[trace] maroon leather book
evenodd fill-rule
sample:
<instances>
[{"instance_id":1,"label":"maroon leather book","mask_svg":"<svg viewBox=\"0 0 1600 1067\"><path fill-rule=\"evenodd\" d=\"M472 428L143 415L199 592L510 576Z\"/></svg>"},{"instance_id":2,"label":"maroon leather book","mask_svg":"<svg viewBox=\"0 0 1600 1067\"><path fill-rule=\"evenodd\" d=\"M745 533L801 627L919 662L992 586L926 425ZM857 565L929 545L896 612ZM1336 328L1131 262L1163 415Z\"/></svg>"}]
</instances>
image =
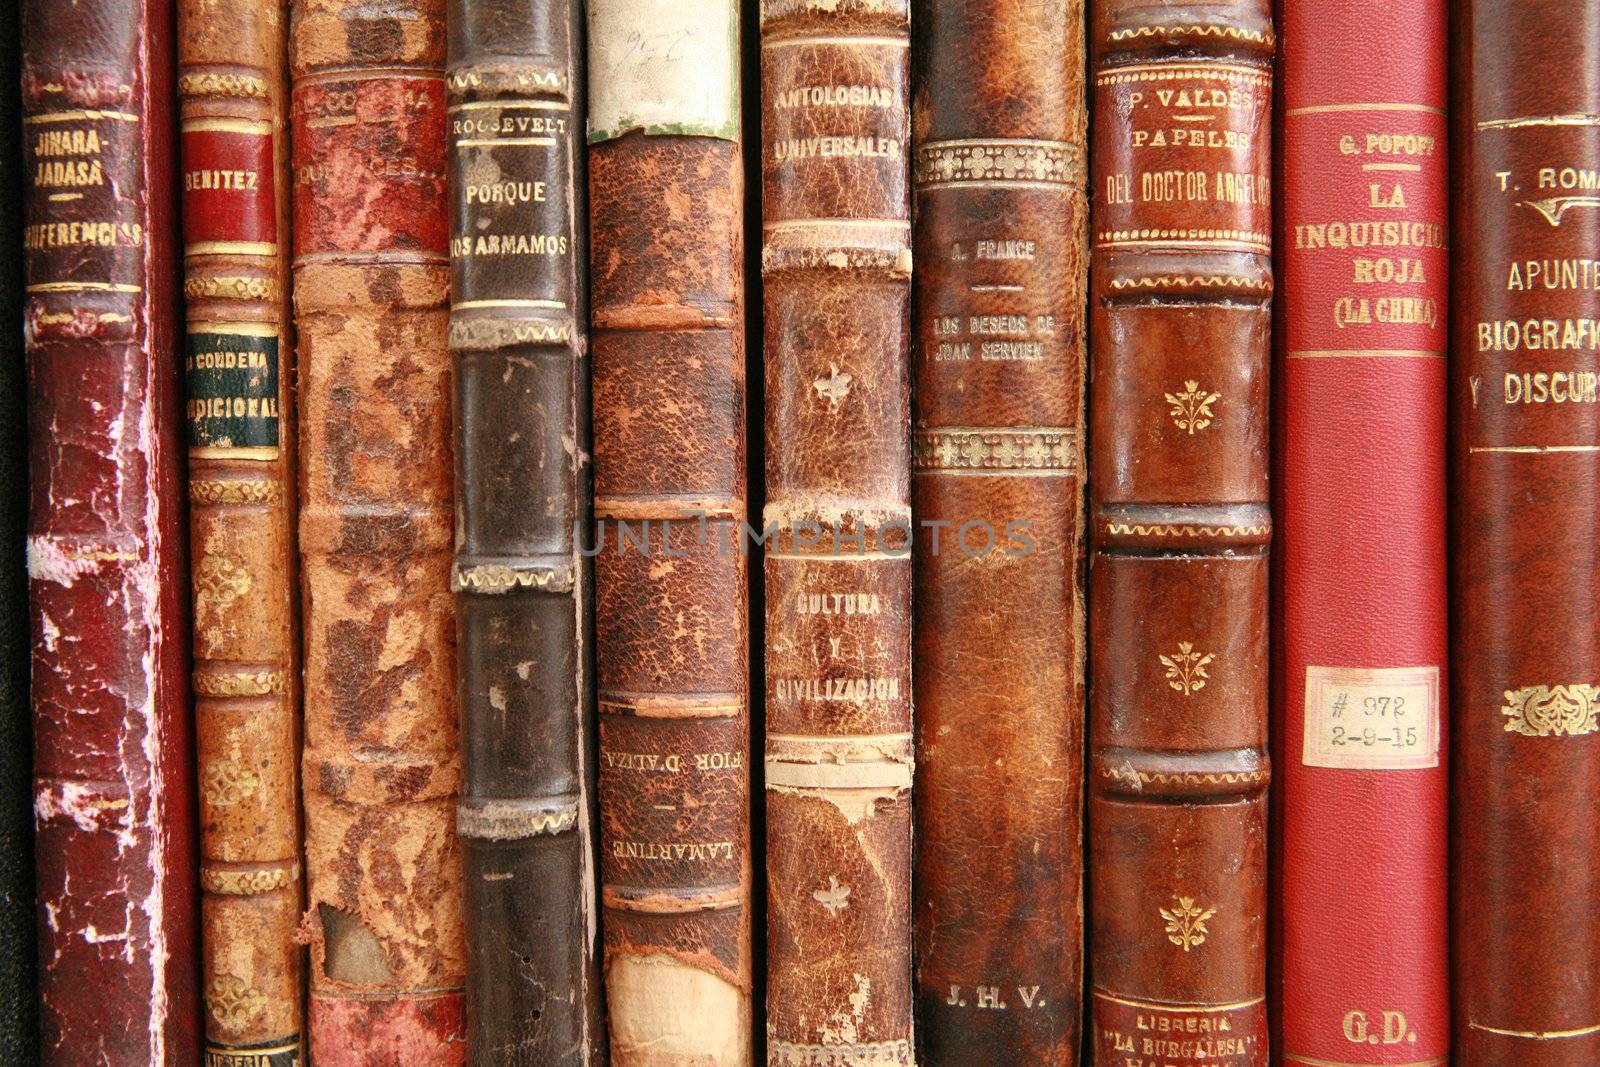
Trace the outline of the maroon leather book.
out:
<instances>
[{"instance_id":1,"label":"maroon leather book","mask_svg":"<svg viewBox=\"0 0 1600 1067\"><path fill-rule=\"evenodd\" d=\"M1453 13L1452 188L1452 353L1450 370L1452 509L1452 837L1453 1063L1459 1067L1591 1067L1600 1061L1600 914L1594 889L1600 865L1600 829L1592 815L1600 772L1600 558L1593 529L1600 507L1600 282L1594 251L1600 244L1600 75L1594 66L1600 6L1566 0L1463 0Z\"/></svg>"},{"instance_id":2,"label":"maroon leather book","mask_svg":"<svg viewBox=\"0 0 1600 1067\"><path fill-rule=\"evenodd\" d=\"M41 1041L45 1062L68 1064L191 1064L198 1061L195 852L188 689L187 597L178 395L171 7L153 0L105 0L91 5L29 0L22 5L26 294L30 483L28 555L32 616L37 853L40 905Z\"/></svg>"},{"instance_id":3,"label":"maroon leather book","mask_svg":"<svg viewBox=\"0 0 1600 1067\"><path fill-rule=\"evenodd\" d=\"M1283 165L1279 197L1280 444L1275 473L1280 493L1281 609L1278 614L1277 760L1281 826L1274 897L1278 1063L1442 1064L1449 1050L1447 969L1445 667L1445 390L1448 272L1446 231L1445 6L1442 0L1409 0L1378 6L1352 0L1282 4L1280 25Z\"/></svg>"}]
</instances>

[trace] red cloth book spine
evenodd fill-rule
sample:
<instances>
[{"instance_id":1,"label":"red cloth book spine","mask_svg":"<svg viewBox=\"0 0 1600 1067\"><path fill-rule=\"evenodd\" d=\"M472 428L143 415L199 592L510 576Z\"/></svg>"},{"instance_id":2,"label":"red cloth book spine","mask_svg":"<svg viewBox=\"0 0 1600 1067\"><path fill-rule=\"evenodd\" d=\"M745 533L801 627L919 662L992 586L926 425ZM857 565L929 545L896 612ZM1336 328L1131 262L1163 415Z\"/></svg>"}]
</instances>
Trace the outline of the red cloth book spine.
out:
<instances>
[{"instance_id":1,"label":"red cloth book spine","mask_svg":"<svg viewBox=\"0 0 1600 1067\"><path fill-rule=\"evenodd\" d=\"M135 0L88 4L30 0L22 4L25 322L28 383L30 513L27 551L31 604L42 1055L45 1063L132 1066L198 1063L195 848L189 704L189 653L179 397L171 5Z\"/></svg>"},{"instance_id":2,"label":"red cloth book spine","mask_svg":"<svg viewBox=\"0 0 1600 1067\"><path fill-rule=\"evenodd\" d=\"M1333 0L1281 7L1280 362L1280 585L1277 761L1281 828L1276 899L1279 1056L1282 1064L1444 1064L1448 1055L1445 440L1448 269L1445 20L1444 0L1404 0L1386 5Z\"/></svg>"}]
</instances>

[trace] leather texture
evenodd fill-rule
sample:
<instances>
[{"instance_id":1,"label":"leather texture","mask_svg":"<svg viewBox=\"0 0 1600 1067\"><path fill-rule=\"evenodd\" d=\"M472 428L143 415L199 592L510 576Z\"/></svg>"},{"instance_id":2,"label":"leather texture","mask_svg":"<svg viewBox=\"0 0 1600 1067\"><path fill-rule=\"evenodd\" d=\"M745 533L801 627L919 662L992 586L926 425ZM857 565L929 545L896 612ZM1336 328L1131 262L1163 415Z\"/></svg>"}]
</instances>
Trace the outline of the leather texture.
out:
<instances>
[{"instance_id":1,"label":"leather texture","mask_svg":"<svg viewBox=\"0 0 1600 1067\"><path fill-rule=\"evenodd\" d=\"M1600 233L1592 186L1600 160L1600 87L1592 47L1600 35L1600 9L1588 4L1467 0L1453 14L1453 362L1450 375L1452 430L1452 687L1456 711L1452 777L1453 1062L1460 1067L1576 1067L1600 1062L1600 918L1583 888L1593 880L1600 833L1593 821L1562 816L1590 806L1600 771L1600 568L1589 532L1600 501L1600 407L1596 406L1600 299L1591 261Z\"/></svg>"},{"instance_id":2,"label":"leather texture","mask_svg":"<svg viewBox=\"0 0 1600 1067\"><path fill-rule=\"evenodd\" d=\"M1278 1063L1443 1064L1450 1050L1448 1000L1445 473L1445 395L1448 287L1445 5L1433 0L1375 6L1341 1L1321 5L1283 4L1279 24L1283 172L1279 240L1281 438L1278 443L1280 609L1277 774L1282 828L1273 853L1282 873L1274 891Z\"/></svg>"},{"instance_id":3,"label":"leather texture","mask_svg":"<svg viewBox=\"0 0 1600 1067\"><path fill-rule=\"evenodd\" d=\"M450 584L453 497L448 329L448 217L446 191L445 11L442 0L296 0L291 25L295 314L299 340L300 492L305 734L302 763L308 907L302 930L310 944L309 1055L319 1067L457 1064L465 1060L462 860L455 827L459 766L455 689L455 614Z\"/></svg>"},{"instance_id":4,"label":"leather texture","mask_svg":"<svg viewBox=\"0 0 1600 1067\"><path fill-rule=\"evenodd\" d=\"M579 4L563 1L453 0L447 11L452 257L449 343L455 359L457 540L452 585L457 595L458 685L463 757L462 795L456 821L463 852L468 958L468 1058L478 1065L599 1064L603 1059L596 907L588 572L575 539L584 524L589 483L582 178Z\"/></svg>"},{"instance_id":5,"label":"leather texture","mask_svg":"<svg viewBox=\"0 0 1600 1067\"><path fill-rule=\"evenodd\" d=\"M31 800L31 710L29 702L29 636L25 550L27 523L27 460L26 383L22 328L23 294L22 256L12 254L0 267L0 1062L27 1067L39 1062L34 854ZM22 171L20 97L20 51L17 32L17 4L0 7L0 190L0 247L22 248Z\"/></svg>"},{"instance_id":6,"label":"leather texture","mask_svg":"<svg viewBox=\"0 0 1600 1067\"><path fill-rule=\"evenodd\" d=\"M30 487L28 570L30 576L40 954L40 1044L45 1062L123 1065L191 1064L199 1060L193 773L188 688L189 648L179 399L171 13L167 5L133 0L82 5L30 0L22 5L24 212Z\"/></svg>"},{"instance_id":7,"label":"leather texture","mask_svg":"<svg viewBox=\"0 0 1600 1067\"><path fill-rule=\"evenodd\" d=\"M1190 1058L1235 1067L1268 1063L1266 1023L1267 555L1272 523L1267 502L1271 272L1270 167L1272 24L1263 0L1189 5L1127 0L1095 0L1090 30L1095 92L1091 229L1092 493L1089 834L1093 1057L1100 1066Z\"/></svg>"},{"instance_id":8,"label":"leather texture","mask_svg":"<svg viewBox=\"0 0 1600 1067\"><path fill-rule=\"evenodd\" d=\"M688 16L681 1L590 0L590 86L620 81L635 106L643 83L667 100L663 115L609 127L602 101L591 105L589 163L594 364L596 609L600 723L601 870L611 1063L616 1067L743 1067L753 1062L747 558L740 536L745 519L744 179L737 106L717 109L725 124L700 120L684 100L738 98L738 13L735 3L701 4ZM704 33L716 75L677 36L639 37L638 24Z\"/></svg>"},{"instance_id":9,"label":"leather texture","mask_svg":"<svg viewBox=\"0 0 1600 1067\"><path fill-rule=\"evenodd\" d=\"M1078 0L921 0L915 10L914 180L916 193L913 502L917 519L915 677L917 755L915 868L917 1032L921 1063L933 1067L968 1065L977 1047L993 1067L1064 1067L1078 1063L1083 979L1083 776L1084 660L1082 426L1086 336L1087 237L1084 12Z\"/></svg>"},{"instance_id":10,"label":"leather texture","mask_svg":"<svg viewBox=\"0 0 1600 1067\"><path fill-rule=\"evenodd\" d=\"M911 591L907 342L911 262L909 220L909 8L905 0L763 0L761 16L766 426L765 585L766 626L767 1060L780 1067L911 1065L913 1061L911 963Z\"/></svg>"},{"instance_id":11,"label":"leather texture","mask_svg":"<svg viewBox=\"0 0 1600 1067\"><path fill-rule=\"evenodd\" d=\"M303 900L299 814L299 674L295 540L294 366L289 304L287 6L279 0L181 0L177 14L185 272L191 570L194 618L194 694L201 830L202 984L207 1058L216 1067L286 1067L303 1062L304 948L296 938Z\"/></svg>"}]
</instances>

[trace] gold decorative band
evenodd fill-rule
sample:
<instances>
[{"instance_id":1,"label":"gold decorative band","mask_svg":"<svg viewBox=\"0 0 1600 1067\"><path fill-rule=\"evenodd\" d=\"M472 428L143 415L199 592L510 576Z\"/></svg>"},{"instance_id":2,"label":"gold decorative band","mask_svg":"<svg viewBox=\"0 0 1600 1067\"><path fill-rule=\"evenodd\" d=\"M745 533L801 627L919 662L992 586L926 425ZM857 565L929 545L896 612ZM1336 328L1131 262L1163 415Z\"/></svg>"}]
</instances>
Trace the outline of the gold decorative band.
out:
<instances>
[{"instance_id":1,"label":"gold decorative band","mask_svg":"<svg viewBox=\"0 0 1600 1067\"><path fill-rule=\"evenodd\" d=\"M142 292L142 287L134 284L103 282L52 282L28 284L25 291L32 293L65 292L99 292L138 293Z\"/></svg>"},{"instance_id":2,"label":"gold decorative band","mask_svg":"<svg viewBox=\"0 0 1600 1067\"><path fill-rule=\"evenodd\" d=\"M1265 769L1237 772L1205 772L1189 771L1173 772L1137 770L1129 764L1110 766L1101 766L1100 771L1102 777L1136 786L1151 784L1174 785L1231 785L1260 784L1269 780L1270 772Z\"/></svg>"},{"instance_id":3,"label":"gold decorative band","mask_svg":"<svg viewBox=\"0 0 1600 1067\"><path fill-rule=\"evenodd\" d=\"M1099 989L1094 989L1092 994L1095 998L1131 1007L1178 1013L1215 1013L1240 1010L1263 1004L1266 997L1261 996L1233 1002L1214 1004L1180 1004L1134 998L1110 993Z\"/></svg>"},{"instance_id":4,"label":"gold decorative band","mask_svg":"<svg viewBox=\"0 0 1600 1067\"><path fill-rule=\"evenodd\" d=\"M1271 534L1271 524L1261 524L1209 526L1189 523L1154 523L1150 524L1117 522L1108 522L1107 534L1121 536L1190 538L1205 537L1261 537Z\"/></svg>"},{"instance_id":5,"label":"gold decorative band","mask_svg":"<svg viewBox=\"0 0 1600 1067\"><path fill-rule=\"evenodd\" d=\"M182 132L208 132L235 133L264 136L270 136L274 131L273 123L269 121L231 118L205 117L185 120L181 125Z\"/></svg>"},{"instance_id":6,"label":"gold decorative band","mask_svg":"<svg viewBox=\"0 0 1600 1067\"><path fill-rule=\"evenodd\" d=\"M212 867L202 864L200 874L201 886L204 891L215 894L241 896L256 895L289 887L299 880L301 870L297 862L289 865L264 869L244 870L228 869Z\"/></svg>"},{"instance_id":7,"label":"gold decorative band","mask_svg":"<svg viewBox=\"0 0 1600 1067\"><path fill-rule=\"evenodd\" d=\"M853 1067L913 1067L914 1063L911 1041L906 1039L864 1044L815 1044L790 1042L769 1036L768 1045L768 1067L833 1067L840 1064L849 1064Z\"/></svg>"},{"instance_id":8,"label":"gold decorative band","mask_svg":"<svg viewBox=\"0 0 1600 1067\"><path fill-rule=\"evenodd\" d=\"M1269 276L1249 277L1217 274L1213 275L1163 275L1140 277L1113 277L1109 283L1113 290L1137 289L1165 289L1169 288L1224 289L1268 293L1273 290L1273 281Z\"/></svg>"},{"instance_id":9,"label":"gold decorative band","mask_svg":"<svg viewBox=\"0 0 1600 1067\"><path fill-rule=\"evenodd\" d=\"M184 251L186 255L248 255L268 257L276 257L278 250L277 244L270 242L231 241L205 241L186 245Z\"/></svg>"},{"instance_id":10,"label":"gold decorative band","mask_svg":"<svg viewBox=\"0 0 1600 1067\"><path fill-rule=\"evenodd\" d=\"M1585 1036L1600 1033L1600 1023L1588 1026L1566 1030L1552 1031L1526 1031L1493 1027L1473 1022L1468 1024L1470 1029L1501 1036L1524 1038L1541 1041Z\"/></svg>"},{"instance_id":11,"label":"gold decorative band","mask_svg":"<svg viewBox=\"0 0 1600 1067\"><path fill-rule=\"evenodd\" d=\"M273 279L265 277L225 276L191 277L185 281L185 296L191 300L211 298L249 300L276 301L279 287Z\"/></svg>"},{"instance_id":12,"label":"gold decorative band","mask_svg":"<svg viewBox=\"0 0 1600 1067\"><path fill-rule=\"evenodd\" d=\"M1445 109L1433 105L1414 103L1386 102L1346 103L1304 106L1288 109L1283 113L1288 116L1330 113L1385 111L1394 112L1419 112L1442 116L1446 114Z\"/></svg>"},{"instance_id":13,"label":"gold decorative band","mask_svg":"<svg viewBox=\"0 0 1600 1067\"><path fill-rule=\"evenodd\" d=\"M564 832L577 826L578 808L574 802L554 808L547 802L496 800L478 800L459 804L457 808L457 831L460 836L474 839L503 841Z\"/></svg>"},{"instance_id":14,"label":"gold decorative band","mask_svg":"<svg viewBox=\"0 0 1600 1067\"><path fill-rule=\"evenodd\" d=\"M927 143L917 149L914 164L914 179L917 184L1019 181L1069 186L1081 183L1083 176L1083 154L1081 146L1073 143L1027 139L965 139Z\"/></svg>"},{"instance_id":15,"label":"gold decorative band","mask_svg":"<svg viewBox=\"0 0 1600 1067\"><path fill-rule=\"evenodd\" d=\"M229 96L251 99L268 99L269 88L266 80L256 76L225 73L206 72L179 76L178 85L180 95L198 96L202 95Z\"/></svg>"},{"instance_id":16,"label":"gold decorative band","mask_svg":"<svg viewBox=\"0 0 1600 1067\"><path fill-rule=\"evenodd\" d=\"M555 593L569 592L575 587L576 577L575 565L568 563L553 566L533 564L510 565L506 564L473 564L463 565L458 562L452 569L452 590L457 592L504 593L516 589L535 589Z\"/></svg>"},{"instance_id":17,"label":"gold decorative band","mask_svg":"<svg viewBox=\"0 0 1600 1067\"><path fill-rule=\"evenodd\" d=\"M1219 37L1267 45L1271 45L1274 39L1272 33L1233 26L1195 24L1191 25L1176 25L1146 26L1111 31L1108 35L1109 40L1116 42L1126 41L1145 37L1168 36L1186 36Z\"/></svg>"},{"instance_id":18,"label":"gold decorative band","mask_svg":"<svg viewBox=\"0 0 1600 1067\"><path fill-rule=\"evenodd\" d=\"M1600 114L1574 113L1570 114L1525 116L1478 121L1475 127L1480 131L1514 129L1533 127L1577 127L1600 126Z\"/></svg>"},{"instance_id":19,"label":"gold decorative band","mask_svg":"<svg viewBox=\"0 0 1600 1067\"><path fill-rule=\"evenodd\" d=\"M192 458L206 458L236 460L269 461L277 460L281 454L279 448L272 446L199 446L188 449L188 455Z\"/></svg>"},{"instance_id":20,"label":"gold decorative band","mask_svg":"<svg viewBox=\"0 0 1600 1067\"><path fill-rule=\"evenodd\" d=\"M1530 737L1585 736L1600 730L1600 685L1573 683L1553 686L1540 685L1505 691L1501 713L1509 720L1504 723L1504 731Z\"/></svg>"},{"instance_id":21,"label":"gold decorative band","mask_svg":"<svg viewBox=\"0 0 1600 1067\"><path fill-rule=\"evenodd\" d=\"M1095 245L1104 247L1122 244L1135 244L1160 243L1165 241L1206 242L1210 241L1239 243L1251 246L1252 250L1271 251L1271 235L1263 232L1224 228L1204 228L1182 229L1153 228L1121 231L1108 231L1097 234Z\"/></svg>"},{"instance_id":22,"label":"gold decorative band","mask_svg":"<svg viewBox=\"0 0 1600 1067\"><path fill-rule=\"evenodd\" d=\"M41 124L61 122L109 120L136 123L140 121L140 116L134 113L99 110L87 110L77 109L35 114L24 116L23 120L24 124Z\"/></svg>"},{"instance_id":23,"label":"gold decorative band","mask_svg":"<svg viewBox=\"0 0 1600 1067\"><path fill-rule=\"evenodd\" d=\"M283 670L268 670L264 671L243 671L220 673L194 673L192 681L194 694L204 697L245 697L281 694L285 691L287 676Z\"/></svg>"},{"instance_id":24,"label":"gold decorative band","mask_svg":"<svg viewBox=\"0 0 1600 1067\"><path fill-rule=\"evenodd\" d=\"M1367 1064L1350 1061L1340 1061L1308 1057L1289 1053L1284 1053L1285 1063L1304 1065L1308 1067L1368 1067ZM1387 1067L1439 1067L1449 1062L1449 1056L1442 1056L1430 1059L1385 1065Z\"/></svg>"},{"instance_id":25,"label":"gold decorative band","mask_svg":"<svg viewBox=\"0 0 1600 1067\"><path fill-rule=\"evenodd\" d=\"M277 504L282 498L282 486L278 481L258 480L231 480L195 479L189 483L189 499L192 504Z\"/></svg>"},{"instance_id":26,"label":"gold decorative band","mask_svg":"<svg viewBox=\"0 0 1600 1067\"><path fill-rule=\"evenodd\" d=\"M1142 82L1205 78L1227 81L1238 80L1249 82L1258 87L1271 88L1271 76L1268 71L1251 66L1209 62L1188 62L1182 63L1142 64L1123 66L1095 75L1096 85L1128 84Z\"/></svg>"},{"instance_id":27,"label":"gold decorative band","mask_svg":"<svg viewBox=\"0 0 1600 1067\"><path fill-rule=\"evenodd\" d=\"M1021 428L952 428L916 431L913 436L913 468L919 470L968 471L1055 471L1074 473L1077 469L1077 429L1070 427Z\"/></svg>"}]
</instances>

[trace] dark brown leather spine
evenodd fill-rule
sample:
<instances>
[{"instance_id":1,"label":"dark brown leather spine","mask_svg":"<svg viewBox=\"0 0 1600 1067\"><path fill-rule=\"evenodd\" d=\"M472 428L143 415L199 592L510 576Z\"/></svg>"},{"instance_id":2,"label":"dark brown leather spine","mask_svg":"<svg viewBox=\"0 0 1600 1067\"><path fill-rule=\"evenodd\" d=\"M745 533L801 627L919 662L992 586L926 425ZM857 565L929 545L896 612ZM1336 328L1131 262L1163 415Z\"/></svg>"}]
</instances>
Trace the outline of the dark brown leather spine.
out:
<instances>
[{"instance_id":1,"label":"dark brown leather spine","mask_svg":"<svg viewBox=\"0 0 1600 1067\"><path fill-rule=\"evenodd\" d=\"M1600 829L1588 815L1600 777L1600 568L1594 546L1594 521L1600 508L1600 270L1594 251L1600 241L1600 81L1592 51L1600 33L1600 7L1554 0L1465 0L1454 14L1454 351L1450 371L1453 469L1452 684L1454 703L1452 888L1455 1063L1463 1067L1586 1067L1600 1061L1600 920L1591 891L1600 854Z\"/></svg>"},{"instance_id":2,"label":"dark brown leather spine","mask_svg":"<svg viewBox=\"0 0 1600 1067\"><path fill-rule=\"evenodd\" d=\"M908 0L763 0L761 27L766 415L766 746L768 918L768 1064L793 1067L909 1065L913 1062L910 922L912 765L910 649L911 600L907 343L910 252L908 177Z\"/></svg>"},{"instance_id":3,"label":"dark brown leather spine","mask_svg":"<svg viewBox=\"0 0 1600 1067\"><path fill-rule=\"evenodd\" d=\"M594 347L596 612L600 723L601 865L611 1061L614 1067L746 1067L752 1056L747 571L739 524L746 519L743 309L743 159L739 119L738 9L735 0L589 0L589 160Z\"/></svg>"},{"instance_id":4,"label":"dark brown leather spine","mask_svg":"<svg viewBox=\"0 0 1600 1067\"><path fill-rule=\"evenodd\" d=\"M454 682L454 609L450 586L452 508L443 0L295 0L291 32L294 199L294 298L299 347L305 707L304 789L310 958L309 1047L316 1067L387 1067L392 1064L451 1065L464 1061L464 943L455 806L459 772Z\"/></svg>"},{"instance_id":5,"label":"dark brown leather spine","mask_svg":"<svg viewBox=\"0 0 1600 1067\"><path fill-rule=\"evenodd\" d=\"M1092 488L1090 833L1093 1047L1097 1065L1192 1060L1232 1067L1267 1064L1265 1009L1267 714L1268 389L1271 277L1270 155L1272 27L1265 0L1184 4L1131 0L1096 0L1090 34L1095 92L1092 246Z\"/></svg>"},{"instance_id":6,"label":"dark brown leather spine","mask_svg":"<svg viewBox=\"0 0 1600 1067\"><path fill-rule=\"evenodd\" d=\"M588 472L583 203L576 171L581 145L578 5L567 0L450 0L448 60L452 276L449 342L455 358L457 537L452 583L457 595L463 779L457 822L464 857L467 918L469 1060L476 1065L601 1063L593 822L587 572L576 539L585 519Z\"/></svg>"},{"instance_id":7,"label":"dark brown leather spine","mask_svg":"<svg viewBox=\"0 0 1600 1067\"><path fill-rule=\"evenodd\" d=\"M918 1041L922 1063L934 1067L969 1065L976 1047L994 1067L1077 1064L1082 988L1083 652L1081 431L1087 269L1083 10L1080 0L919 0L915 22L920 42L914 110L916 217L916 354L913 500L918 521L916 565L916 955Z\"/></svg>"},{"instance_id":8,"label":"dark brown leather spine","mask_svg":"<svg viewBox=\"0 0 1600 1067\"><path fill-rule=\"evenodd\" d=\"M298 780L299 742L294 516L293 342L289 327L287 66L287 7L281 0L181 0L178 11L187 337L190 529L194 617L194 690L201 822L202 970L208 1067L285 1067L302 1062L303 948L295 941L302 903Z\"/></svg>"}]
</instances>

